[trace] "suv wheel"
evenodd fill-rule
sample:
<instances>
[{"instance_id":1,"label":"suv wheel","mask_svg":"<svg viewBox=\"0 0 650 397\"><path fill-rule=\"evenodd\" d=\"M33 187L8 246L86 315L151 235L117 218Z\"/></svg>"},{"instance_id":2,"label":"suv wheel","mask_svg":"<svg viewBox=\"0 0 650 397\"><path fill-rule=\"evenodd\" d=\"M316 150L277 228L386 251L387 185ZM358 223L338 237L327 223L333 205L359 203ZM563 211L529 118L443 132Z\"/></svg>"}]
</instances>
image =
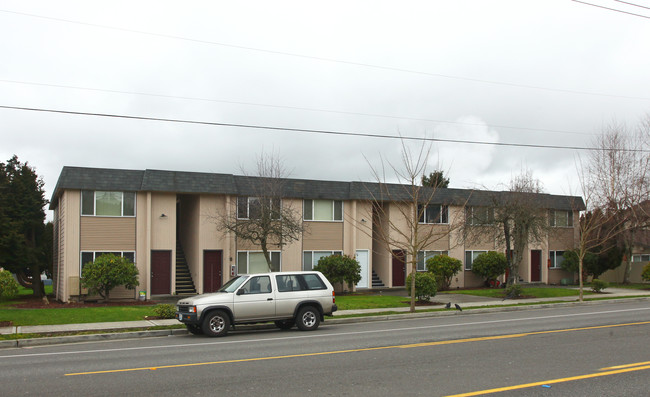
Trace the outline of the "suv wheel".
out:
<instances>
[{"instance_id":1,"label":"suv wheel","mask_svg":"<svg viewBox=\"0 0 650 397\"><path fill-rule=\"evenodd\" d=\"M296 324L299 329L303 331L308 331L317 329L319 325L320 321L320 315L319 311L315 308L311 306L303 306L298 312L296 319Z\"/></svg>"},{"instance_id":2,"label":"suv wheel","mask_svg":"<svg viewBox=\"0 0 650 397\"><path fill-rule=\"evenodd\" d=\"M205 318L202 325L202 329L205 334L209 336L224 336L227 334L230 324L230 320L227 314L221 310L217 310L209 313Z\"/></svg>"}]
</instances>

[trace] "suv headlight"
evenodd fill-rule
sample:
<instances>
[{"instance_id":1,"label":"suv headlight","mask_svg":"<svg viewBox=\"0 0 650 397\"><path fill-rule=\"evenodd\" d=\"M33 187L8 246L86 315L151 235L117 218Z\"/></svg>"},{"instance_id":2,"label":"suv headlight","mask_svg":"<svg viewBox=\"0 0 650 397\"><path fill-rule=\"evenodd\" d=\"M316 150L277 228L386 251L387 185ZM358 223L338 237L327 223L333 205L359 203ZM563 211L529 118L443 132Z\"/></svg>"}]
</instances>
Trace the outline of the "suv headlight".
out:
<instances>
[{"instance_id":1,"label":"suv headlight","mask_svg":"<svg viewBox=\"0 0 650 397\"><path fill-rule=\"evenodd\" d=\"M188 308L188 312L191 313L196 313L196 306L189 306Z\"/></svg>"}]
</instances>

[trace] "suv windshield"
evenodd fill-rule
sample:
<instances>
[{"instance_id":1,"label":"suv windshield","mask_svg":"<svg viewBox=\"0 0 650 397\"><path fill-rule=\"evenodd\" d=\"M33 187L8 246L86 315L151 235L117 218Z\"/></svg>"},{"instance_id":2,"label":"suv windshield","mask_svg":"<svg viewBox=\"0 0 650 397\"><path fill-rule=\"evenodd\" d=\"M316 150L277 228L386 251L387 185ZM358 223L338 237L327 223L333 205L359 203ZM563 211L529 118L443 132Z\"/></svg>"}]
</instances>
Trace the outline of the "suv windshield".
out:
<instances>
[{"instance_id":1,"label":"suv windshield","mask_svg":"<svg viewBox=\"0 0 650 397\"><path fill-rule=\"evenodd\" d=\"M248 279L248 276L237 276L229 281L220 288L217 292L223 292L232 293L243 283Z\"/></svg>"}]
</instances>

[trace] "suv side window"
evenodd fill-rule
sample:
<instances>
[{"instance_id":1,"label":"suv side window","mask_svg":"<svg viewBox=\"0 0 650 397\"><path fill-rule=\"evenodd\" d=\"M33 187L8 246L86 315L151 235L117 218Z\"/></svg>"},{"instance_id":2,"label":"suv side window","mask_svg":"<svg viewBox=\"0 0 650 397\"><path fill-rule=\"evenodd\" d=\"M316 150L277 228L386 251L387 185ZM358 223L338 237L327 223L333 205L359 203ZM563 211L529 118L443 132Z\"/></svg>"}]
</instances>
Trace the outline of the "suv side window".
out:
<instances>
[{"instance_id":1,"label":"suv side window","mask_svg":"<svg viewBox=\"0 0 650 397\"><path fill-rule=\"evenodd\" d=\"M293 275L277 275L276 279L278 286L278 292L286 292L297 291L302 290L297 276Z\"/></svg>"},{"instance_id":2,"label":"suv side window","mask_svg":"<svg viewBox=\"0 0 650 397\"><path fill-rule=\"evenodd\" d=\"M257 276L252 278L242 287L245 294L250 294L271 293L271 285L269 276Z\"/></svg>"},{"instance_id":3,"label":"suv side window","mask_svg":"<svg viewBox=\"0 0 650 397\"><path fill-rule=\"evenodd\" d=\"M317 290L324 289L328 288L326 286L320 278L315 274L306 274L299 277L303 278L303 280L305 285L305 289L310 290Z\"/></svg>"}]
</instances>

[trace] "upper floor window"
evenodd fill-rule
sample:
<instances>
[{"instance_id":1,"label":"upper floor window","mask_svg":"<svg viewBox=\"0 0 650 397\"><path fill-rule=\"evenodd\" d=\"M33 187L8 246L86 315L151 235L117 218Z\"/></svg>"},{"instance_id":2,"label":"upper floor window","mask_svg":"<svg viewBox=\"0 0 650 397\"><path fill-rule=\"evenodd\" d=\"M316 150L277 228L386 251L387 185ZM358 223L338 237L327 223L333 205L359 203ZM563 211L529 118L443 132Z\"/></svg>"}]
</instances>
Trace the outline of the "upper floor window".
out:
<instances>
[{"instance_id":1,"label":"upper floor window","mask_svg":"<svg viewBox=\"0 0 650 397\"><path fill-rule=\"evenodd\" d=\"M434 224L448 224L448 206L444 205L435 205L431 204L426 206L418 205L419 223Z\"/></svg>"},{"instance_id":2,"label":"upper floor window","mask_svg":"<svg viewBox=\"0 0 650 397\"><path fill-rule=\"evenodd\" d=\"M271 219L280 219L280 210L281 204L280 199L274 198L246 197L247 196L237 197L237 219L259 219L265 216Z\"/></svg>"},{"instance_id":3,"label":"upper floor window","mask_svg":"<svg viewBox=\"0 0 650 397\"><path fill-rule=\"evenodd\" d=\"M343 221L343 202L339 200L317 200L305 199L303 211L304 215L304 220L309 221Z\"/></svg>"},{"instance_id":4,"label":"upper floor window","mask_svg":"<svg viewBox=\"0 0 650 397\"><path fill-rule=\"evenodd\" d=\"M469 207L466 211L466 215L467 221L470 225L489 225L494 224L494 207Z\"/></svg>"},{"instance_id":5,"label":"upper floor window","mask_svg":"<svg viewBox=\"0 0 650 397\"><path fill-rule=\"evenodd\" d=\"M448 251L420 251L418 252L417 261L417 271L426 271L426 261L431 258L436 256L443 255L448 255Z\"/></svg>"},{"instance_id":6,"label":"upper floor window","mask_svg":"<svg viewBox=\"0 0 650 397\"><path fill-rule=\"evenodd\" d=\"M573 211L555 210L549 210L549 223L551 227L573 227Z\"/></svg>"},{"instance_id":7,"label":"upper floor window","mask_svg":"<svg viewBox=\"0 0 650 397\"><path fill-rule=\"evenodd\" d=\"M473 261L481 254L488 252L484 250L471 250L469 251L465 251L465 270L471 270L472 268Z\"/></svg>"},{"instance_id":8,"label":"upper floor window","mask_svg":"<svg viewBox=\"0 0 650 397\"><path fill-rule=\"evenodd\" d=\"M550 265L551 268L561 268L561 265L564 260L564 251L550 251L549 253Z\"/></svg>"},{"instance_id":9,"label":"upper floor window","mask_svg":"<svg viewBox=\"0 0 650 397\"><path fill-rule=\"evenodd\" d=\"M632 255L632 262L650 262L650 254L634 254L636 255Z\"/></svg>"},{"instance_id":10,"label":"upper floor window","mask_svg":"<svg viewBox=\"0 0 650 397\"><path fill-rule=\"evenodd\" d=\"M312 270L314 266L316 266L321 258L333 255L342 255L342 251L303 251L303 270L308 271Z\"/></svg>"},{"instance_id":11,"label":"upper floor window","mask_svg":"<svg viewBox=\"0 0 650 397\"><path fill-rule=\"evenodd\" d=\"M124 216L135 216L135 204L136 196L135 192L99 191L82 190L81 195L81 214L88 216L113 216L117 217Z\"/></svg>"}]
</instances>

